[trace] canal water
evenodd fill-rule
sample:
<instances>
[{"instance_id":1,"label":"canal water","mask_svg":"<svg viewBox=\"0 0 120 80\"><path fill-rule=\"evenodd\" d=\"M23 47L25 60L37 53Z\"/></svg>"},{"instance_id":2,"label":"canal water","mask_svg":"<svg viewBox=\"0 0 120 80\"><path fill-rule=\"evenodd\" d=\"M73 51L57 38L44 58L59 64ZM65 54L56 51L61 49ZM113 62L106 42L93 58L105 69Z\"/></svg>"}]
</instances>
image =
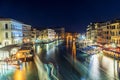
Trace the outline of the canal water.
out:
<instances>
[{"instance_id":1,"label":"canal water","mask_svg":"<svg viewBox=\"0 0 120 80\"><path fill-rule=\"evenodd\" d=\"M74 42L70 44L61 44L58 41L58 44L52 43L48 44L40 45L37 46L37 51L39 55L40 58L44 64L49 64L50 62L53 63L56 70L56 71L55 75L61 80L119 80L120 74L120 61L106 56L100 53L97 53L93 55L88 55L76 50L76 47L75 42ZM60 45L58 46L59 43Z\"/></svg>"},{"instance_id":2,"label":"canal water","mask_svg":"<svg viewBox=\"0 0 120 80\"><path fill-rule=\"evenodd\" d=\"M9 65L5 62L0 62L0 80L39 80L37 72L37 69L34 63L35 62L26 62L21 65L20 69L18 68L14 65Z\"/></svg>"},{"instance_id":3,"label":"canal water","mask_svg":"<svg viewBox=\"0 0 120 80\"><path fill-rule=\"evenodd\" d=\"M54 68L53 72L56 77L60 79L58 80L119 80L120 78L120 61L113 58L108 57L100 53L97 53L93 55L89 55L81 52L77 50L76 51L76 47L75 42L67 44L61 41L58 42L46 44L36 44L36 52L39 56L39 58L46 67L47 65L47 68L48 74L51 80L56 80L51 73L52 69L49 64L51 64L51 62L54 66ZM1 62L0 63L0 80L39 80L39 76L38 71L34 62L29 62L23 63L22 67L19 69L17 69L13 66L8 65L7 63Z\"/></svg>"}]
</instances>

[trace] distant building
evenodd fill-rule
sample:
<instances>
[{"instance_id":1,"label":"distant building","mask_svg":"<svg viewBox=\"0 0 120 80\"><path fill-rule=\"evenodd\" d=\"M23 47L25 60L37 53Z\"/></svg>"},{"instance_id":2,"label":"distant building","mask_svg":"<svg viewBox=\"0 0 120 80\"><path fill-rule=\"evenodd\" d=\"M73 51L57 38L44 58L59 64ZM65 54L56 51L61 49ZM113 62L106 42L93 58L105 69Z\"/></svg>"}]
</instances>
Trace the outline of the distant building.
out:
<instances>
[{"instance_id":1,"label":"distant building","mask_svg":"<svg viewBox=\"0 0 120 80\"><path fill-rule=\"evenodd\" d=\"M114 43L115 43L120 46L120 20L112 23L111 24L111 25L107 27L112 30L109 31L109 32L111 35L111 42Z\"/></svg>"},{"instance_id":2,"label":"distant building","mask_svg":"<svg viewBox=\"0 0 120 80\"><path fill-rule=\"evenodd\" d=\"M115 43L115 44L120 46L120 20L112 20L114 21L110 21L97 23L90 24L87 28L87 33L86 31L87 37L87 39L89 39L93 41L94 42L96 42L102 44L108 44Z\"/></svg>"},{"instance_id":3,"label":"distant building","mask_svg":"<svg viewBox=\"0 0 120 80\"><path fill-rule=\"evenodd\" d=\"M103 35L102 35L105 43L109 44L110 43L114 43L118 45L120 45L120 20L116 20L112 21L106 22L106 25L101 27L103 31Z\"/></svg>"},{"instance_id":4,"label":"distant building","mask_svg":"<svg viewBox=\"0 0 120 80\"><path fill-rule=\"evenodd\" d=\"M56 37L58 37L60 39L64 39L65 37L65 28L61 27L63 28L54 28L54 29L56 33Z\"/></svg>"},{"instance_id":5,"label":"distant building","mask_svg":"<svg viewBox=\"0 0 120 80\"><path fill-rule=\"evenodd\" d=\"M111 37L110 39L111 35L111 33L110 35L108 28L107 30L107 25L110 25L112 23L108 22L104 22L100 24L101 33L103 34L99 35L99 43L103 44L107 44L111 43Z\"/></svg>"},{"instance_id":6,"label":"distant building","mask_svg":"<svg viewBox=\"0 0 120 80\"><path fill-rule=\"evenodd\" d=\"M98 30L98 23L91 23L87 26L87 30L86 35L88 40L92 40L94 45L95 42L97 42Z\"/></svg>"},{"instance_id":7,"label":"distant building","mask_svg":"<svg viewBox=\"0 0 120 80\"><path fill-rule=\"evenodd\" d=\"M31 25L23 24L23 42L26 43L31 42L32 39L31 34L32 33L31 30Z\"/></svg>"},{"instance_id":8,"label":"distant building","mask_svg":"<svg viewBox=\"0 0 120 80\"><path fill-rule=\"evenodd\" d=\"M0 47L2 47L8 45L17 44L21 44L22 43L23 35L23 27L22 29L23 23L20 22L9 18L0 18L0 31L1 29L0 33L1 37L0 35Z\"/></svg>"},{"instance_id":9,"label":"distant building","mask_svg":"<svg viewBox=\"0 0 120 80\"><path fill-rule=\"evenodd\" d=\"M47 29L40 31L40 34L39 39L43 41L51 41L55 40L56 33L55 30L51 29Z\"/></svg>"},{"instance_id":10,"label":"distant building","mask_svg":"<svg viewBox=\"0 0 120 80\"><path fill-rule=\"evenodd\" d=\"M35 28L32 28L31 31L31 36L32 42L38 42L40 34L40 31Z\"/></svg>"}]
</instances>

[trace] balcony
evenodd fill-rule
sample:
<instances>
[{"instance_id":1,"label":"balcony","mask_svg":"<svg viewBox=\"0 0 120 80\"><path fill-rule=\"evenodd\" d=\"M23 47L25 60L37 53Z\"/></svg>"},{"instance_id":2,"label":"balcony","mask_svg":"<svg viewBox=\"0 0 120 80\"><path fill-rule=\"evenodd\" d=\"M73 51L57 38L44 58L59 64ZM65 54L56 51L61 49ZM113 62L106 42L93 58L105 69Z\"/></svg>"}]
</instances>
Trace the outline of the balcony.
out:
<instances>
[{"instance_id":1,"label":"balcony","mask_svg":"<svg viewBox=\"0 0 120 80\"><path fill-rule=\"evenodd\" d=\"M5 28L1 29L1 31L22 31L22 29L3 29Z\"/></svg>"},{"instance_id":2,"label":"balcony","mask_svg":"<svg viewBox=\"0 0 120 80\"><path fill-rule=\"evenodd\" d=\"M22 38L24 36L11 36L11 38Z\"/></svg>"},{"instance_id":3,"label":"balcony","mask_svg":"<svg viewBox=\"0 0 120 80\"><path fill-rule=\"evenodd\" d=\"M11 31L24 31L21 29L11 28Z\"/></svg>"}]
</instances>

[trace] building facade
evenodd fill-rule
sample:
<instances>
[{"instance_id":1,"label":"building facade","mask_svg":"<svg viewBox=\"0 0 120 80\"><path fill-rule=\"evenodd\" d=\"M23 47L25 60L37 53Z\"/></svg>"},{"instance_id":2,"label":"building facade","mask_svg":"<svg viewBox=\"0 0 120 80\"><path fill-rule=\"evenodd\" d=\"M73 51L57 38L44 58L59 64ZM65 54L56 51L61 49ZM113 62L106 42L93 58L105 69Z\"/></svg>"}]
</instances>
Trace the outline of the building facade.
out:
<instances>
[{"instance_id":1,"label":"building facade","mask_svg":"<svg viewBox=\"0 0 120 80\"><path fill-rule=\"evenodd\" d=\"M112 23L111 24L109 27L111 30L110 29L111 37L111 43L116 43L114 44L120 45L120 21L117 21Z\"/></svg>"},{"instance_id":2,"label":"building facade","mask_svg":"<svg viewBox=\"0 0 120 80\"><path fill-rule=\"evenodd\" d=\"M26 43L31 42L32 39L31 34L32 33L31 30L31 25L23 24L23 42Z\"/></svg>"},{"instance_id":3,"label":"building facade","mask_svg":"<svg viewBox=\"0 0 120 80\"><path fill-rule=\"evenodd\" d=\"M0 47L3 47L8 45L17 44L21 44L22 43L23 35L23 30L22 26L23 24L22 23L12 19L8 18L0 18L0 31L1 29L0 33L1 37L0 38Z\"/></svg>"},{"instance_id":4,"label":"building facade","mask_svg":"<svg viewBox=\"0 0 120 80\"><path fill-rule=\"evenodd\" d=\"M93 43L93 44L97 42L98 32L98 23L91 23L87 26L87 30L86 35L87 39L92 41Z\"/></svg>"},{"instance_id":5,"label":"building facade","mask_svg":"<svg viewBox=\"0 0 120 80\"><path fill-rule=\"evenodd\" d=\"M43 41L52 41L56 39L56 34L55 30L51 29L47 29L40 31L40 34L39 39Z\"/></svg>"},{"instance_id":6,"label":"building facade","mask_svg":"<svg viewBox=\"0 0 120 80\"><path fill-rule=\"evenodd\" d=\"M40 31L35 28L31 28L31 38L32 42L39 42Z\"/></svg>"},{"instance_id":7,"label":"building facade","mask_svg":"<svg viewBox=\"0 0 120 80\"><path fill-rule=\"evenodd\" d=\"M103 44L108 44L115 43L117 46L120 45L120 20L112 20L114 21L110 21L98 23L94 23L94 25L89 25L87 28L87 33L86 31L87 37L87 39L89 39L95 42Z\"/></svg>"},{"instance_id":8,"label":"building facade","mask_svg":"<svg viewBox=\"0 0 120 80\"><path fill-rule=\"evenodd\" d=\"M56 33L56 38L63 39L65 38L65 28L61 27L63 28L54 28L54 29Z\"/></svg>"}]
</instances>

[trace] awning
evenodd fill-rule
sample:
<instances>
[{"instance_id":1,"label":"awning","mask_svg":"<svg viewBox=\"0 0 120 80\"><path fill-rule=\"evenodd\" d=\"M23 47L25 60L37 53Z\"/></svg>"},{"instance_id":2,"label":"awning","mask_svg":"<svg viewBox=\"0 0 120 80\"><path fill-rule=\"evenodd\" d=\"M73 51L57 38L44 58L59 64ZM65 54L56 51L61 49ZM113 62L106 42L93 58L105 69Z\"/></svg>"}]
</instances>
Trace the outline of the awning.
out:
<instances>
[{"instance_id":1,"label":"awning","mask_svg":"<svg viewBox=\"0 0 120 80\"><path fill-rule=\"evenodd\" d=\"M12 51L10 50L16 47L19 48L21 46L15 45L10 45L0 48L0 51L9 51L7 52Z\"/></svg>"}]
</instances>

